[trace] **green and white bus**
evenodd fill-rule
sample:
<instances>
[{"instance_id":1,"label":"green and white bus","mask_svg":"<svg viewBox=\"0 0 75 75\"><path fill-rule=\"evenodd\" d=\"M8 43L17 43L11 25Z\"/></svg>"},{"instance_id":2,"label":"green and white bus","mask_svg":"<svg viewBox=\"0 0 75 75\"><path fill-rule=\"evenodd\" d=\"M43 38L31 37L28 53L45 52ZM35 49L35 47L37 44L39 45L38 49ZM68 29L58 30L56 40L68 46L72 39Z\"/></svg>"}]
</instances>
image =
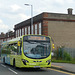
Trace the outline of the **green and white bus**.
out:
<instances>
[{"instance_id":1,"label":"green and white bus","mask_svg":"<svg viewBox=\"0 0 75 75\"><path fill-rule=\"evenodd\" d=\"M13 39L2 43L1 50L1 60L4 64L6 64L4 63L9 64L15 67L23 68L27 67L26 68L28 67L29 68L38 68L47 67L51 67L51 49L52 51L51 37L39 35L23 35L23 36L16 38Z\"/></svg>"}]
</instances>

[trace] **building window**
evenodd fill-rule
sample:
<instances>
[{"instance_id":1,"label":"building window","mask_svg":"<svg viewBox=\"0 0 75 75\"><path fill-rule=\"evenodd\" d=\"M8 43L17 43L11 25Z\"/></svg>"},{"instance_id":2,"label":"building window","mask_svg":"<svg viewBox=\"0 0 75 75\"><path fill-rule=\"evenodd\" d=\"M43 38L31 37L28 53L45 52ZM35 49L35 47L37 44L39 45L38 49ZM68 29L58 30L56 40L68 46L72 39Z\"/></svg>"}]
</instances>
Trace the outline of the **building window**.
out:
<instances>
[{"instance_id":1,"label":"building window","mask_svg":"<svg viewBox=\"0 0 75 75\"><path fill-rule=\"evenodd\" d=\"M39 23L39 35L41 35L41 23Z\"/></svg>"},{"instance_id":2,"label":"building window","mask_svg":"<svg viewBox=\"0 0 75 75\"><path fill-rule=\"evenodd\" d=\"M24 28L22 28L22 35L24 35Z\"/></svg>"},{"instance_id":3,"label":"building window","mask_svg":"<svg viewBox=\"0 0 75 75\"><path fill-rule=\"evenodd\" d=\"M30 25L28 28L28 34L30 34Z\"/></svg>"},{"instance_id":4,"label":"building window","mask_svg":"<svg viewBox=\"0 0 75 75\"><path fill-rule=\"evenodd\" d=\"M37 24L35 24L35 34L37 34Z\"/></svg>"},{"instance_id":5,"label":"building window","mask_svg":"<svg viewBox=\"0 0 75 75\"><path fill-rule=\"evenodd\" d=\"M33 35L33 25L31 26L32 30L31 28L31 32Z\"/></svg>"},{"instance_id":6,"label":"building window","mask_svg":"<svg viewBox=\"0 0 75 75\"><path fill-rule=\"evenodd\" d=\"M18 31L18 38L19 36L19 29Z\"/></svg>"},{"instance_id":7,"label":"building window","mask_svg":"<svg viewBox=\"0 0 75 75\"><path fill-rule=\"evenodd\" d=\"M20 37L21 35L21 28L20 30Z\"/></svg>"},{"instance_id":8,"label":"building window","mask_svg":"<svg viewBox=\"0 0 75 75\"><path fill-rule=\"evenodd\" d=\"M25 28L25 35L27 35L27 28Z\"/></svg>"},{"instance_id":9,"label":"building window","mask_svg":"<svg viewBox=\"0 0 75 75\"><path fill-rule=\"evenodd\" d=\"M9 36L9 31L8 33L8 38Z\"/></svg>"}]
</instances>

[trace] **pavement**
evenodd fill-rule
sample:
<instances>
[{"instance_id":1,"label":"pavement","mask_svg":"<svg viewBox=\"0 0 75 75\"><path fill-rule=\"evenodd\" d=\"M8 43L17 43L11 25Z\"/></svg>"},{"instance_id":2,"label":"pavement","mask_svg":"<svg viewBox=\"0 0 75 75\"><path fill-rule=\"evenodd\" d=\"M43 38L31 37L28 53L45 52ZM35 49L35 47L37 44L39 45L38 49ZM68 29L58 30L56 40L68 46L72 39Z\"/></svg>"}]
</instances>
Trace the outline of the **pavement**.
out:
<instances>
[{"instance_id":1,"label":"pavement","mask_svg":"<svg viewBox=\"0 0 75 75\"><path fill-rule=\"evenodd\" d=\"M53 68L58 69L72 73L74 73L75 75L75 64L63 63L52 63L51 66Z\"/></svg>"}]
</instances>

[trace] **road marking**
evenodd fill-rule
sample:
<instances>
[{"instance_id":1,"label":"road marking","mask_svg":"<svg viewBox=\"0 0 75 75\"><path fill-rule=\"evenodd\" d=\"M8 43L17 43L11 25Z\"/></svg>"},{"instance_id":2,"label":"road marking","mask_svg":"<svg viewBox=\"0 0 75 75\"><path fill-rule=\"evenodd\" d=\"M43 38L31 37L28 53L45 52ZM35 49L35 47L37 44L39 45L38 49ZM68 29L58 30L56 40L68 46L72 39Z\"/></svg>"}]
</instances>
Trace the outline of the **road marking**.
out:
<instances>
[{"instance_id":1,"label":"road marking","mask_svg":"<svg viewBox=\"0 0 75 75\"><path fill-rule=\"evenodd\" d=\"M5 65L1 64L1 66L6 67Z\"/></svg>"},{"instance_id":2,"label":"road marking","mask_svg":"<svg viewBox=\"0 0 75 75\"><path fill-rule=\"evenodd\" d=\"M58 70L49 68L48 69L52 70L63 73L73 75L75 75L75 74L70 73Z\"/></svg>"},{"instance_id":3,"label":"road marking","mask_svg":"<svg viewBox=\"0 0 75 75\"><path fill-rule=\"evenodd\" d=\"M19 74L13 70L9 68L8 68L10 71L16 74Z\"/></svg>"}]
</instances>

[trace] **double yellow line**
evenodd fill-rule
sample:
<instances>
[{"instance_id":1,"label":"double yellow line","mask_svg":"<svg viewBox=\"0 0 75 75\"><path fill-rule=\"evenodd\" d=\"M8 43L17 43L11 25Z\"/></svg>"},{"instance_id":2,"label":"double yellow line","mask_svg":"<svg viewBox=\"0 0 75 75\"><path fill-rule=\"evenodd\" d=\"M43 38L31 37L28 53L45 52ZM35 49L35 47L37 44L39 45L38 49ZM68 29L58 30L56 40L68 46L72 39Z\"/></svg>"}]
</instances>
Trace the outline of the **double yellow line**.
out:
<instances>
[{"instance_id":1,"label":"double yellow line","mask_svg":"<svg viewBox=\"0 0 75 75\"><path fill-rule=\"evenodd\" d=\"M66 74L73 75L75 75L75 74L70 73L58 70L50 68L48 68L48 69L59 72Z\"/></svg>"}]
</instances>

